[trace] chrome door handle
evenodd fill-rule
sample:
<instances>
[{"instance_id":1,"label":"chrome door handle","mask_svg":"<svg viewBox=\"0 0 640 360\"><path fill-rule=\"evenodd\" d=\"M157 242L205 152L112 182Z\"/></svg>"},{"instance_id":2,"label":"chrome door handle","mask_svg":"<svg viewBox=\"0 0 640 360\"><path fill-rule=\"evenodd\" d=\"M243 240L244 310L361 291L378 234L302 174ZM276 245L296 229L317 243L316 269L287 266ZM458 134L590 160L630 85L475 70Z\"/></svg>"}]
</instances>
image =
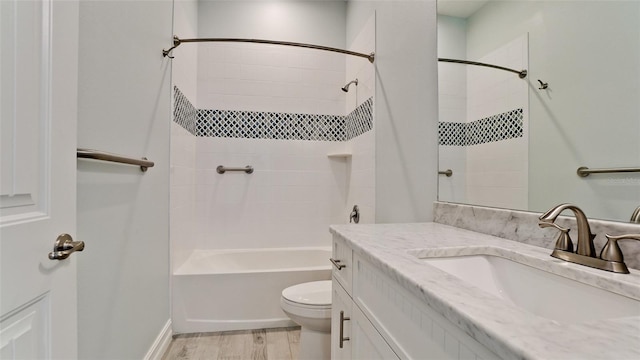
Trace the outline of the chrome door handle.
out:
<instances>
[{"instance_id":1,"label":"chrome door handle","mask_svg":"<svg viewBox=\"0 0 640 360\"><path fill-rule=\"evenodd\" d=\"M346 267L346 265L342 264L340 264L341 260L336 260L332 258L330 258L331 263L339 270Z\"/></svg>"},{"instance_id":2,"label":"chrome door handle","mask_svg":"<svg viewBox=\"0 0 640 360\"><path fill-rule=\"evenodd\" d=\"M49 260L62 260L68 258L73 252L78 251L83 251L85 245L83 241L73 241L71 235L67 234L62 234L55 240L53 251L48 254Z\"/></svg>"},{"instance_id":3,"label":"chrome door handle","mask_svg":"<svg viewBox=\"0 0 640 360\"><path fill-rule=\"evenodd\" d=\"M348 341L351 339L348 337L344 338L344 321L346 321L350 320L350 318L344 316L344 311L340 311L340 317L339 336L339 348L343 348L343 345L344 341Z\"/></svg>"}]
</instances>

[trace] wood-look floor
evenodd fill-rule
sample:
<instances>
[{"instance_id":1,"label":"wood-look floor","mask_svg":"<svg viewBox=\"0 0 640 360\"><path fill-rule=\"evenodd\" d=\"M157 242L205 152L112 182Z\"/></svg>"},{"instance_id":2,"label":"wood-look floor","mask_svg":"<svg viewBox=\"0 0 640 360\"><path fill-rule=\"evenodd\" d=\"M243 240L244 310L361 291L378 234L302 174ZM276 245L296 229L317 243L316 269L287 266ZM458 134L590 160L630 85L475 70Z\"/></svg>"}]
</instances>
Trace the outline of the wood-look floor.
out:
<instances>
[{"instance_id":1,"label":"wood-look floor","mask_svg":"<svg viewBox=\"0 0 640 360\"><path fill-rule=\"evenodd\" d=\"M274 360L279 359L294 360L298 359L300 327L287 328L267 329L255 330L175 335L162 360L168 360Z\"/></svg>"}]
</instances>

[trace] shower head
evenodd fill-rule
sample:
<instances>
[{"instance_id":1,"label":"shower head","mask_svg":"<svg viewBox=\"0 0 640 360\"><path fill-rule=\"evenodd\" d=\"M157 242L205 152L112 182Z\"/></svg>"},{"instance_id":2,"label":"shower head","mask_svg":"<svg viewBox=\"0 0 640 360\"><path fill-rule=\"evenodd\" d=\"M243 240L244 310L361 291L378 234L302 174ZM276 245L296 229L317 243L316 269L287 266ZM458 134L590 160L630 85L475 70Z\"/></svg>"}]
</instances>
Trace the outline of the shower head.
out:
<instances>
[{"instance_id":1,"label":"shower head","mask_svg":"<svg viewBox=\"0 0 640 360\"><path fill-rule=\"evenodd\" d=\"M356 77L356 79L348 83L343 87L340 89L343 91L348 93L349 87L352 83L356 85L357 87L358 83L358 79Z\"/></svg>"}]
</instances>

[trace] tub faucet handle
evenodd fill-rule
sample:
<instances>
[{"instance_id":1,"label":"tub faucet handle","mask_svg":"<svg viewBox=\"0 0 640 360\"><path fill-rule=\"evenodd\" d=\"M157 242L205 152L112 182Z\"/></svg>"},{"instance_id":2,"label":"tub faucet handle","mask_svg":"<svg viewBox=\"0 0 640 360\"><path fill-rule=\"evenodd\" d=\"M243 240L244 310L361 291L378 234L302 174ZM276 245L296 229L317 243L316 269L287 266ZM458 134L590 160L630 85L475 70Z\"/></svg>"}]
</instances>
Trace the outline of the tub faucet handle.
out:
<instances>
[{"instance_id":1,"label":"tub faucet handle","mask_svg":"<svg viewBox=\"0 0 640 360\"><path fill-rule=\"evenodd\" d=\"M354 205L351 213L350 214L350 223L353 222L357 224L359 221L360 214L358 205Z\"/></svg>"}]
</instances>

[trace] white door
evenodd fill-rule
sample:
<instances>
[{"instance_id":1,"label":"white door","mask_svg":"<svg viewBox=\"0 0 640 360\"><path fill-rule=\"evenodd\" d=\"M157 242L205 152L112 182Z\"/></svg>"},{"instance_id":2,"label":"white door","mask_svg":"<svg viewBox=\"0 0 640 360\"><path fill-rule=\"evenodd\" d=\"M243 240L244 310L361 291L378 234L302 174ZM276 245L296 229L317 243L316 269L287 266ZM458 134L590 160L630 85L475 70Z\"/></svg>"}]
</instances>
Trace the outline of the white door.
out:
<instances>
[{"instance_id":1,"label":"white door","mask_svg":"<svg viewBox=\"0 0 640 360\"><path fill-rule=\"evenodd\" d=\"M39 359L48 358L73 359L77 357L77 308L75 259L82 252L76 252L64 260L50 260L48 256L57 237L64 232L74 236L76 209L76 155L78 7L77 1L39 0L0 0L0 274L0 359Z\"/></svg>"}]
</instances>

